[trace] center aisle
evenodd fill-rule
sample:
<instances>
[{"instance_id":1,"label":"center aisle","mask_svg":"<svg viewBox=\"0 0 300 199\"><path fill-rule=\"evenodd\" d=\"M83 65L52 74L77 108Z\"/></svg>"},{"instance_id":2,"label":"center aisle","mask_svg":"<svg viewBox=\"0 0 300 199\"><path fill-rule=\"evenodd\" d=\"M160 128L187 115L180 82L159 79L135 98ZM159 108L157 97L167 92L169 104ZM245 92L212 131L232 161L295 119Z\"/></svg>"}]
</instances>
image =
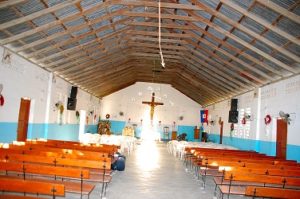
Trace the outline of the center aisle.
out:
<instances>
[{"instance_id":1,"label":"center aisle","mask_svg":"<svg viewBox=\"0 0 300 199\"><path fill-rule=\"evenodd\" d=\"M166 144L160 143L157 144L153 142L144 142L137 146L137 147L133 153L126 159L126 170L123 172L119 172L113 176L113 181L109 186L107 196L108 199L180 199L187 199L212 198L212 190L207 190L204 192L201 188L200 183L195 180L190 173L186 173L183 163L168 153ZM207 191L210 193L205 193Z\"/></svg>"}]
</instances>

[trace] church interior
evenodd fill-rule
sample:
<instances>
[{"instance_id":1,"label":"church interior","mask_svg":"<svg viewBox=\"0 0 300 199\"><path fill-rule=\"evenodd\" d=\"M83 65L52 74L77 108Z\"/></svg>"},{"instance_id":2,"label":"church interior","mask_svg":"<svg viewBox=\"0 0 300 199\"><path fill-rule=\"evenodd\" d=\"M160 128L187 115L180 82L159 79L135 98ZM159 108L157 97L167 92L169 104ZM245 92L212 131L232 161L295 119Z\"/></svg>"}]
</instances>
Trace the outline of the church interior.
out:
<instances>
[{"instance_id":1,"label":"church interior","mask_svg":"<svg viewBox=\"0 0 300 199\"><path fill-rule=\"evenodd\" d=\"M285 198L296 199L300 197L300 0L0 0L0 199L81 198L100 199L196 199Z\"/></svg>"}]
</instances>

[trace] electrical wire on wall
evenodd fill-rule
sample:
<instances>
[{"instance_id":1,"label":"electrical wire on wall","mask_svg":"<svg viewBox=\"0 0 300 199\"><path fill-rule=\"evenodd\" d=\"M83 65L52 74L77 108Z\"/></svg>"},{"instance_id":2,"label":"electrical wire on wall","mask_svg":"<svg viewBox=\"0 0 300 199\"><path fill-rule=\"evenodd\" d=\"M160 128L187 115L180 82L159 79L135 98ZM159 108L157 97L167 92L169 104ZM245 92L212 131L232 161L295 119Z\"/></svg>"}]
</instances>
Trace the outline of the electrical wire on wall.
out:
<instances>
[{"instance_id":1,"label":"electrical wire on wall","mask_svg":"<svg viewBox=\"0 0 300 199\"><path fill-rule=\"evenodd\" d=\"M159 0L158 4L159 3L158 9L159 19L158 18L159 22L159 31L158 36L159 38L158 37L159 41L159 48L161 60L161 64L163 68L165 68L165 64L163 55L161 45L161 4L160 0Z\"/></svg>"}]
</instances>

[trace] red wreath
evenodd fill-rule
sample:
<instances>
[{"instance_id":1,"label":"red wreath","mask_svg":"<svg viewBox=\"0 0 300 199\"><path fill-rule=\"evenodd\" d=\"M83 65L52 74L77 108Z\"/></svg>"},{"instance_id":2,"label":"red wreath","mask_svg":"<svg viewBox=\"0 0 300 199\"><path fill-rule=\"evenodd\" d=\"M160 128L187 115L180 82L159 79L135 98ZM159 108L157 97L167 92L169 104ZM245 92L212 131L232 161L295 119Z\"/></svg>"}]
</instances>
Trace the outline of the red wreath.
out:
<instances>
[{"instance_id":1,"label":"red wreath","mask_svg":"<svg viewBox=\"0 0 300 199\"><path fill-rule=\"evenodd\" d=\"M270 115L269 114L265 116L264 121L266 125L269 125L271 123L272 119Z\"/></svg>"},{"instance_id":2,"label":"red wreath","mask_svg":"<svg viewBox=\"0 0 300 199\"><path fill-rule=\"evenodd\" d=\"M1 94L0 97L0 106L3 106L5 101L4 102L4 98Z\"/></svg>"}]
</instances>

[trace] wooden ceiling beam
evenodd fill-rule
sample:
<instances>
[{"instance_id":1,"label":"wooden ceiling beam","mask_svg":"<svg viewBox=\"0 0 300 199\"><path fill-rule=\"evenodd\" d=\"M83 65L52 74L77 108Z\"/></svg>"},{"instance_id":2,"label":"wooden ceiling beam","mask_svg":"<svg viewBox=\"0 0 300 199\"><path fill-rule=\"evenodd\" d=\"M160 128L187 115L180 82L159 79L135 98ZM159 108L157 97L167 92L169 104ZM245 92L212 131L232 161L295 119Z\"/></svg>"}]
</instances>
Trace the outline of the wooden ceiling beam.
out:
<instances>
[{"instance_id":1,"label":"wooden ceiling beam","mask_svg":"<svg viewBox=\"0 0 300 199\"><path fill-rule=\"evenodd\" d=\"M154 36L158 37L158 32L154 31L143 31L135 30L131 30L127 32L127 34L134 35L134 36L138 35L149 36ZM190 35L186 34L176 33L166 33L162 32L161 34L162 38L165 37L183 38L190 38Z\"/></svg>"},{"instance_id":2,"label":"wooden ceiling beam","mask_svg":"<svg viewBox=\"0 0 300 199\"><path fill-rule=\"evenodd\" d=\"M82 1L83 0L66 0L63 2L53 6L33 13L26 16L22 17L0 24L0 30L3 30L16 25L30 21L39 17L47 14L53 12L57 11L64 8L75 4Z\"/></svg>"},{"instance_id":3,"label":"wooden ceiling beam","mask_svg":"<svg viewBox=\"0 0 300 199\"><path fill-rule=\"evenodd\" d=\"M73 51L77 50L81 50L81 48L83 48L87 47L91 44L94 44L95 41L97 41L97 38L94 39L89 41L83 44L73 47L67 49L62 51L60 51L49 56L48 56L38 59L32 60L35 61L37 63L41 63L47 61L45 60L50 60L54 58L58 57L62 55L62 53L76 53ZM112 37L116 36L118 34L125 33L127 29L128 28L123 28L125 29L120 29L120 30L107 35L104 37L102 38Z\"/></svg>"},{"instance_id":4,"label":"wooden ceiling beam","mask_svg":"<svg viewBox=\"0 0 300 199\"><path fill-rule=\"evenodd\" d=\"M117 87L111 89L107 91L102 91L100 95L102 97L104 97L117 91L121 90L130 86L136 83L136 81L130 81L127 83L125 83Z\"/></svg>"},{"instance_id":5,"label":"wooden ceiling beam","mask_svg":"<svg viewBox=\"0 0 300 199\"><path fill-rule=\"evenodd\" d=\"M70 78L72 78L73 81L79 81L85 77L87 76L90 78L92 78L97 74L102 74L110 68L110 70L114 70L118 69L119 65L125 64L126 63L132 59L130 57L118 58L116 56L116 61L114 62L107 62L103 64L101 62L101 65L95 66L93 70L85 70L79 71L76 73L71 74L73 75L68 74L69 79ZM100 75L96 75L98 76Z\"/></svg>"},{"instance_id":6,"label":"wooden ceiling beam","mask_svg":"<svg viewBox=\"0 0 300 199\"><path fill-rule=\"evenodd\" d=\"M289 11L290 10L285 9L282 7L276 4L271 1L259 0L254 0L257 2L262 5L267 7L280 14L281 15L282 15L294 22L300 24L300 16Z\"/></svg>"},{"instance_id":7,"label":"wooden ceiling beam","mask_svg":"<svg viewBox=\"0 0 300 199\"><path fill-rule=\"evenodd\" d=\"M263 77L270 81L271 81L277 78L275 78L254 67L240 59L232 55L226 51L220 48L214 44L206 40L191 32L192 36L200 41L206 45L210 46L210 47L226 56L227 57L233 60L249 70L254 72L262 77ZM188 42L198 48L200 45L195 44L195 43L190 40ZM261 80L257 79L258 82L262 82ZM228 65L232 65L230 66L234 65L232 63Z\"/></svg>"},{"instance_id":8,"label":"wooden ceiling beam","mask_svg":"<svg viewBox=\"0 0 300 199\"><path fill-rule=\"evenodd\" d=\"M291 67L284 63L276 59L259 49L246 42L228 31L221 27L200 16L193 13L193 16L199 20L200 20L208 25L212 28L226 36L232 39L238 43L242 45L248 49L258 54L279 66L280 67L284 68L289 71L292 70L291 72L293 73L297 73L297 70L295 69L291 69ZM248 66L250 66L249 63ZM250 67L253 68L253 66ZM197 37L199 37L198 35ZM262 72L261 70L260 72Z\"/></svg>"},{"instance_id":9,"label":"wooden ceiling beam","mask_svg":"<svg viewBox=\"0 0 300 199\"><path fill-rule=\"evenodd\" d=\"M213 15L230 25L234 27L262 42L274 49L276 49L283 54L291 59L295 60L295 61L300 63L300 58L296 55L292 53L284 48L278 45L272 41L262 36L255 32L238 22L236 22L229 18L223 14L222 13L210 8L209 6L205 6L205 5L201 3L196 0L193 0L193 4L194 3L205 9L207 12ZM288 68L285 69L287 70L293 70L292 66Z\"/></svg>"},{"instance_id":10,"label":"wooden ceiling beam","mask_svg":"<svg viewBox=\"0 0 300 199\"><path fill-rule=\"evenodd\" d=\"M279 76L282 76L282 72L281 74L280 71L274 70L275 69L260 60L244 52L241 52L241 49L237 49L237 48L218 38L212 34L207 31L205 31L202 29L198 27L197 30L206 36L214 40L220 44L221 45L225 47L234 52L235 52L241 56L245 57L247 59L256 64L273 73L274 73ZM192 26L197 27L193 24L189 24ZM203 39L199 41L203 41ZM234 60L229 61L230 62ZM220 48L219 46L218 48Z\"/></svg>"},{"instance_id":11,"label":"wooden ceiling beam","mask_svg":"<svg viewBox=\"0 0 300 199\"><path fill-rule=\"evenodd\" d=\"M179 9L182 10L189 10L202 11L203 9L190 4L183 4L175 3L161 2L160 4L161 8ZM141 7L153 7L158 8L159 6L157 2L144 1L128 0L124 0L117 4L119 4L128 6Z\"/></svg>"},{"instance_id":12,"label":"wooden ceiling beam","mask_svg":"<svg viewBox=\"0 0 300 199\"><path fill-rule=\"evenodd\" d=\"M237 11L253 20L276 33L284 37L290 41L297 45L299 45L299 39L288 33L275 26L274 26L264 19L254 14L249 12L243 8L239 6L231 0L220 0L222 3L232 8Z\"/></svg>"},{"instance_id":13,"label":"wooden ceiling beam","mask_svg":"<svg viewBox=\"0 0 300 199\"><path fill-rule=\"evenodd\" d=\"M189 26L183 25L171 24L173 25L162 23L161 26L163 28L175 29L184 30L193 30L194 28ZM139 22L133 21L135 22L129 22L124 24L131 26L137 26L154 27L158 27L158 23L150 22Z\"/></svg>"},{"instance_id":14,"label":"wooden ceiling beam","mask_svg":"<svg viewBox=\"0 0 300 199\"><path fill-rule=\"evenodd\" d=\"M242 88L237 84L232 82L233 80L233 78L229 76L224 77L225 75L221 72L211 67L210 67L204 62L190 53L185 53L183 57L185 58L185 61L183 62L188 62L198 68L198 70L202 70L207 73L212 77L216 78L217 80L221 82L221 86L223 86L230 90L232 92L236 92Z\"/></svg>"},{"instance_id":15,"label":"wooden ceiling beam","mask_svg":"<svg viewBox=\"0 0 300 199\"><path fill-rule=\"evenodd\" d=\"M200 71L194 67L190 67L186 66L181 72L184 76L186 74L188 75L194 80L200 83L196 84L193 85L205 84L208 88L209 88L215 91L215 93L220 93L218 94L224 95L228 94L230 91L230 90L226 88L217 81L214 79L210 77L210 75L202 71Z\"/></svg>"},{"instance_id":16,"label":"wooden ceiling beam","mask_svg":"<svg viewBox=\"0 0 300 199\"><path fill-rule=\"evenodd\" d=\"M72 44L72 43L76 43L80 40L89 37L87 36L95 35L100 32L107 29L112 25L110 24L105 26L104 26L98 29L94 29L90 31L85 33L78 36L74 35L73 38L62 41L49 47L45 47L26 55L29 59L34 57L43 53L46 53L56 48ZM120 24L124 21L128 20L128 18L127 18L115 22L114 25ZM102 40L98 38L98 41L102 42Z\"/></svg>"},{"instance_id":17,"label":"wooden ceiling beam","mask_svg":"<svg viewBox=\"0 0 300 199\"><path fill-rule=\"evenodd\" d=\"M12 6L22 3L23 3L29 0L13 0L15 1L9 0L3 0L5 1L1 1L0 4L0 9L6 8Z\"/></svg>"},{"instance_id":18,"label":"wooden ceiling beam","mask_svg":"<svg viewBox=\"0 0 300 199\"><path fill-rule=\"evenodd\" d=\"M135 17L139 17L154 18L158 18L158 14L157 13L147 12L124 12L123 14L124 16ZM165 14L161 14L161 19L171 19L187 21L192 21L196 22L198 20L192 17L180 15Z\"/></svg>"},{"instance_id":19,"label":"wooden ceiling beam","mask_svg":"<svg viewBox=\"0 0 300 199\"><path fill-rule=\"evenodd\" d=\"M71 14L59 20L56 20L52 22L48 23L33 29L23 32L13 36L9 37L5 39L0 40L0 44L4 45L10 43L14 41L19 40L28 36L38 33L38 32L47 30L51 29L51 28L61 24L76 20L82 17L82 15L85 15L90 14L106 7L110 5L110 2L108 1L104 2L100 2L92 7L82 11L83 12Z\"/></svg>"},{"instance_id":20,"label":"wooden ceiling beam","mask_svg":"<svg viewBox=\"0 0 300 199\"><path fill-rule=\"evenodd\" d=\"M192 52L193 53L186 53L185 56L189 57L194 61L196 62L196 65L199 64L209 70L213 73L218 74L218 76L222 77L222 78L226 79L226 83L235 88L236 89L245 89L254 88L254 87L245 85L245 82L240 81L234 78L235 77L226 73L227 71L222 68L219 67L215 65L210 65L207 61L206 63L206 58L202 58L202 54L200 57L201 58L194 56L196 55Z\"/></svg>"}]
</instances>

